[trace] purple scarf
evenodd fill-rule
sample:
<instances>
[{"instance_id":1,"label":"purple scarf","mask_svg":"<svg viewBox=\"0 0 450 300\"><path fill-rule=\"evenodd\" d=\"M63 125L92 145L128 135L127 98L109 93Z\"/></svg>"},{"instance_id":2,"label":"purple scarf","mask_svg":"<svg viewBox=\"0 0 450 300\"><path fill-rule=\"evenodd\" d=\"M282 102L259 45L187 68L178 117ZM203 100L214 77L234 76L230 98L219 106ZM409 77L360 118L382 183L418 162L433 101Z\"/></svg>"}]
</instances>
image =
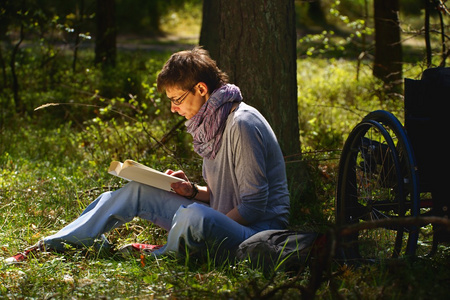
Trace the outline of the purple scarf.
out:
<instances>
[{"instance_id":1,"label":"purple scarf","mask_svg":"<svg viewBox=\"0 0 450 300\"><path fill-rule=\"evenodd\" d=\"M214 159L221 146L222 137L225 127L226 121L234 103L242 101L242 96L239 88L232 84L226 84L218 89L214 90L210 97L200 109L196 115L186 122L187 132L189 132L193 137L194 150L201 156L208 159Z\"/></svg>"}]
</instances>

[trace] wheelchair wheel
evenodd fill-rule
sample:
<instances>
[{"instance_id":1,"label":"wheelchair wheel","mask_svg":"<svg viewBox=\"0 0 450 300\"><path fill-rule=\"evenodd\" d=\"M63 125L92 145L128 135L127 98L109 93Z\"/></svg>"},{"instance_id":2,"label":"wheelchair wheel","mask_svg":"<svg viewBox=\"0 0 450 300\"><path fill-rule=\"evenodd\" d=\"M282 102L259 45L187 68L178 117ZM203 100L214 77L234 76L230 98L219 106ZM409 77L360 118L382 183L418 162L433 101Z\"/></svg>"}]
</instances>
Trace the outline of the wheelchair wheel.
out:
<instances>
[{"instance_id":1,"label":"wheelchair wheel","mask_svg":"<svg viewBox=\"0 0 450 300\"><path fill-rule=\"evenodd\" d=\"M341 225L348 225L383 219L394 219L407 216L419 216L419 199L417 170L413 152L408 138L401 124L391 113L384 111L375 111L367 115L351 132L344 146L340 160L336 201L337 222ZM414 255L418 237L418 229L414 227L407 227L396 224L390 224L384 227L357 231L359 232L342 238L342 251L345 259L376 260L398 256L402 254Z\"/></svg>"}]
</instances>

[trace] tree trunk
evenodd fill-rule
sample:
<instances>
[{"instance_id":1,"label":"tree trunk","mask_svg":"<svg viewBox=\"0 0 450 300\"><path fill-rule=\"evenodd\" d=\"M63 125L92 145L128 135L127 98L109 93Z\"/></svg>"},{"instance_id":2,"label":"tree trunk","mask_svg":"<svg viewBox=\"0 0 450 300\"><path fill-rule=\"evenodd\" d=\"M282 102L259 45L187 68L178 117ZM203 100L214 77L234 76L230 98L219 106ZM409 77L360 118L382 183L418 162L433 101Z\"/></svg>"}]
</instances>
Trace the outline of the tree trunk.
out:
<instances>
[{"instance_id":1,"label":"tree trunk","mask_svg":"<svg viewBox=\"0 0 450 300\"><path fill-rule=\"evenodd\" d=\"M327 25L327 21L324 13L322 7L322 0L314 0L308 2L309 6L308 7L308 15L314 22L315 23L319 25L325 26Z\"/></svg>"},{"instance_id":2,"label":"tree trunk","mask_svg":"<svg viewBox=\"0 0 450 300\"><path fill-rule=\"evenodd\" d=\"M16 112L21 113L25 111L25 107L24 106L21 98L19 94L19 81L17 76L16 67L16 56L19 51L21 43L23 42L24 38L24 24L22 23L20 27L20 36L19 40L15 45L12 52L10 60L10 64L12 79L12 86L13 94L15 105Z\"/></svg>"},{"instance_id":3,"label":"tree trunk","mask_svg":"<svg viewBox=\"0 0 450 300\"><path fill-rule=\"evenodd\" d=\"M152 0L148 2L148 10L150 18L150 25L149 23L150 30L154 35L158 35L161 33L160 26L160 11L158 3L158 1Z\"/></svg>"},{"instance_id":4,"label":"tree trunk","mask_svg":"<svg viewBox=\"0 0 450 300\"><path fill-rule=\"evenodd\" d=\"M72 70L74 74L76 71L76 67L78 55L78 50L80 43L80 35L81 31L80 27L83 21L84 17L84 0L80 0L80 5L79 7L77 2L76 4L75 11L76 11L75 16L76 14L76 23L78 23L74 26L75 28L75 38L73 55L72 64Z\"/></svg>"},{"instance_id":5,"label":"tree trunk","mask_svg":"<svg viewBox=\"0 0 450 300\"><path fill-rule=\"evenodd\" d=\"M202 24L200 36L199 44L209 51L211 57L215 59L219 58L219 47L220 42L219 31L220 21L219 17L220 11L220 0L203 0L203 9Z\"/></svg>"},{"instance_id":6,"label":"tree trunk","mask_svg":"<svg viewBox=\"0 0 450 300\"><path fill-rule=\"evenodd\" d=\"M425 32L425 36L426 54L427 68L430 68L432 64L432 52L431 48L430 31L430 16L431 4L429 0L425 0L425 23L424 28Z\"/></svg>"},{"instance_id":7,"label":"tree trunk","mask_svg":"<svg viewBox=\"0 0 450 300\"><path fill-rule=\"evenodd\" d=\"M254 106L265 116L273 128L280 142L281 148L286 155L298 153L300 148L298 118L296 68L296 42L294 0L263 1L221 0L220 2L218 34L219 41L218 51L212 54L221 68L229 74L230 80L241 88L245 102Z\"/></svg>"},{"instance_id":8,"label":"tree trunk","mask_svg":"<svg viewBox=\"0 0 450 300\"><path fill-rule=\"evenodd\" d=\"M95 49L95 63L101 63L105 67L114 67L116 58L116 31L117 31L115 23L115 0L97 0L97 9L96 13L97 29L97 33Z\"/></svg>"},{"instance_id":9,"label":"tree trunk","mask_svg":"<svg viewBox=\"0 0 450 300\"><path fill-rule=\"evenodd\" d=\"M399 0L374 0L375 41L375 58L374 62L373 75L387 83L402 84L402 45L400 39L400 25L398 13L399 11Z\"/></svg>"},{"instance_id":10,"label":"tree trunk","mask_svg":"<svg viewBox=\"0 0 450 300\"><path fill-rule=\"evenodd\" d=\"M253 1L247 0L212 0L205 3L202 28L200 41L203 46L210 51L212 58L216 60L220 68L228 73L231 82L240 87L245 102L257 108L266 118L271 125L278 138L282 150L285 156L294 155L300 156L300 146L297 95L296 50L296 36L294 0ZM287 173L291 191L295 190L300 198L309 187L306 181L308 177L306 168L300 164L287 164ZM298 207L305 198L313 199L310 195L299 201L291 201L292 215L299 213Z\"/></svg>"}]
</instances>

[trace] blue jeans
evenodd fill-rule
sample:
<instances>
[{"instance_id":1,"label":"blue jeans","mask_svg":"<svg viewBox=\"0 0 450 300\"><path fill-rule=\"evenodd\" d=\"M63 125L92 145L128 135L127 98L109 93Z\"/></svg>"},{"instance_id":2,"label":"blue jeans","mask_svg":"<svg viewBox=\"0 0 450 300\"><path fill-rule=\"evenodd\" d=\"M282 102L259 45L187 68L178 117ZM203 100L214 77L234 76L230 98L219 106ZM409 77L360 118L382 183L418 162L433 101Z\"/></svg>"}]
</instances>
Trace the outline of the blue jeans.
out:
<instances>
[{"instance_id":1,"label":"blue jeans","mask_svg":"<svg viewBox=\"0 0 450 300\"><path fill-rule=\"evenodd\" d=\"M88 206L79 217L56 233L43 239L46 246L58 251L64 251L64 244L89 247L95 244L107 248L112 247L103 234L131 220L135 217L141 217L169 231L167 244L153 253L156 255L184 252L186 248L193 252L204 252L208 247L213 246L232 251L243 241L259 231L270 229L284 229L274 221L265 221L247 226L243 226L205 204L192 201L176 194L131 181L119 190L104 193Z\"/></svg>"}]
</instances>

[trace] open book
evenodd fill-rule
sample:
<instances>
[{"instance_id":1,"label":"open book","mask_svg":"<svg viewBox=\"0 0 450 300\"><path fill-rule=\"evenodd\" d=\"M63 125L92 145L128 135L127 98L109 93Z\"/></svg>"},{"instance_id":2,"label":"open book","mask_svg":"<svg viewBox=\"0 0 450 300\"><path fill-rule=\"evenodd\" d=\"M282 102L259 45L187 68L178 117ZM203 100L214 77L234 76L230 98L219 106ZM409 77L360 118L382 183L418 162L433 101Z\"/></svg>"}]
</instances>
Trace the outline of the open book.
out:
<instances>
[{"instance_id":1,"label":"open book","mask_svg":"<svg viewBox=\"0 0 450 300\"><path fill-rule=\"evenodd\" d=\"M132 160L127 160L122 163L118 161L111 162L108 173L130 181L134 181L155 187L161 189L168 191L173 191L171 188L171 183L183 181L185 180L172 176L168 175L139 163Z\"/></svg>"}]
</instances>

